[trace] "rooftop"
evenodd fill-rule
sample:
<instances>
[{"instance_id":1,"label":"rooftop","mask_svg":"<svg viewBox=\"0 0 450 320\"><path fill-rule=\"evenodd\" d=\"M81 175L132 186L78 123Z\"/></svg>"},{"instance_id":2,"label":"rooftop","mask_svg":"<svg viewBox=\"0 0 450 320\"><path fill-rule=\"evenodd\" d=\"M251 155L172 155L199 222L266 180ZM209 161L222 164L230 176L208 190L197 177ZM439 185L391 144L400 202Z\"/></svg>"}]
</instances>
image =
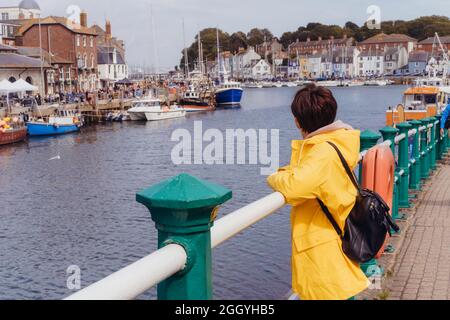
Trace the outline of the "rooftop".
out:
<instances>
[{"instance_id":1,"label":"rooftop","mask_svg":"<svg viewBox=\"0 0 450 320\"><path fill-rule=\"evenodd\" d=\"M403 34L390 34L380 33L363 41L359 43L362 44L367 44L386 43L409 42L417 42L417 40L413 38Z\"/></svg>"},{"instance_id":2,"label":"rooftop","mask_svg":"<svg viewBox=\"0 0 450 320\"><path fill-rule=\"evenodd\" d=\"M58 24L62 25L71 31L75 33L86 34L90 35L97 36L97 34L93 28L84 27L64 17L51 16L41 20L41 25L49 25ZM18 35L22 35L28 31L32 26L39 24L39 19L27 19L23 24L18 31Z\"/></svg>"},{"instance_id":3,"label":"rooftop","mask_svg":"<svg viewBox=\"0 0 450 320\"><path fill-rule=\"evenodd\" d=\"M41 63L40 59L33 58L25 56L15 53L0 53L0 69L17 68L41 68ZM44 63L44 68L49 68L50 66L46 63Z\"/></svg>"},{"instance_id":4,"label":"rooftop","mask_svg":"<svg viewBox=\"0 0 450 320\"><path fill-rule=\"evenodd\" d=\"M430 37L424 40L419 42L421 44L433 44L435 40L435 37ZM439 38L443 44L450 44L450 36L444 36Z\"/></svg>"}]
</instances>

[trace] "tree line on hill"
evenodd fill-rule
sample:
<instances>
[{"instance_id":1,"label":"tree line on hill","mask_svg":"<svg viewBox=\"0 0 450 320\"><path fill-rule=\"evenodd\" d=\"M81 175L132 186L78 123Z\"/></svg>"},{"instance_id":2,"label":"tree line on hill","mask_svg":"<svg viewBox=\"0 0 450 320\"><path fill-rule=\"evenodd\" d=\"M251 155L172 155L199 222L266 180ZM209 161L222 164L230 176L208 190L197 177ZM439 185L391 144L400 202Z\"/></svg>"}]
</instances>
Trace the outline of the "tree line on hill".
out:
<instances>
[{"instance_id":1,"label":"tree line on hill","mask_svg":"<svg viewBox=\"0 0 450 320\"><path fill-rule=\"evenodd\" d=\"M381 29L369 29L365 24L359 27L356 23L349 21L343 26L333 25L329 25L318 23L310 23L305 26L301 26L295 31L289 31L282 34L279 40L285 49L292 43L298 40L305 41L309 38L316 41L320 36L322 39L337 38L341 38L345 35L352 37L359 42L369 38L381 32L388 34L396 33L408 35L420 41L433 36L437 31L441 37L450 35L450 19L445 16L432 15L434 16L426 16L408 21L401 20L385 21L381 23ZM229 34L219 29L220 50L235 53L241 48L247 49L250 45L254 47L264 43L264 41L271 41L274 37L271 31L265 28L253 28L247 33L239 31ZM205 61L214 61L217 56L217 51L216 28L206 28L200 32L203 48L203 53ZM188 56L189 68L193 69L195 63L198 59L198 34L193 43L188 48ZM185 64L184 59L184 50L182 51L183 56L180 63L181 69L183 69Z\"/></svg>"}]
</instances>

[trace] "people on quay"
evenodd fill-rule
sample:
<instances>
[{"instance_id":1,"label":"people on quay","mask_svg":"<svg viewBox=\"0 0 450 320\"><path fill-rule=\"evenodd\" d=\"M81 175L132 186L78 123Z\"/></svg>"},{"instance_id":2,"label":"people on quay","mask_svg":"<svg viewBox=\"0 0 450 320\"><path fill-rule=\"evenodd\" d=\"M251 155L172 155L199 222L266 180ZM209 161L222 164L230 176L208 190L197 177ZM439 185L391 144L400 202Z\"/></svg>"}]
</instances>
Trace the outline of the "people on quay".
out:
<instances>
[{"instance_id":1,"label":"people on quay","mask_svg":"<svg viewBox=\"0 0 450 320\"><path fill-rule=\"evenodd\" d=\"M330 90L312 84L299 91L291 105L295 123L304 139L292 141L292 155L290 164L268 178L268 183L274 190L283 194L288 204L293 207L291 215L292 229L292 289L303 300L344 300L352 298L369 287L370 283L358 264L347 257L343 252L341 239L321 208L318 198L329 208L342 231L345 227L345 222L356 202L357 191L349 179L336 152L327 142L332 142L339 148L351 168L355 168L359 162L360 140L360 132L340 121L336 121L338 105Z\"/></svg>"},{"instance_id":2,"label":"people on quay","mask_svg":"<svg viewBox=\"0 0 450 320\"><path fill-rule=\"evenodd\" d=\"M446 129L450 129L450 99L449 97L447 107L445 108L442 114L441 121L441 136L443 136Z\"/></svg>"}]
</instances>

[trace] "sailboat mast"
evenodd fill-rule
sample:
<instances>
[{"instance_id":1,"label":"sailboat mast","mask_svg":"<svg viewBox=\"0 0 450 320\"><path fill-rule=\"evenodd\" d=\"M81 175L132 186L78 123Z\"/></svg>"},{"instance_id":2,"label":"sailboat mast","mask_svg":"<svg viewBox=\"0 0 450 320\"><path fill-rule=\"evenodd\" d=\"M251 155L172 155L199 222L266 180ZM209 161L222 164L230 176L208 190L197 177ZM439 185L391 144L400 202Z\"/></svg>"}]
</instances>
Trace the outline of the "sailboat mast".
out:
<instances>
[{"instance_id":1,"label":"sailboat mast","mask_svg":"<svg viewBox=\"0 0 450 320\"><path fill-rule=\"evenodd\" d=\"M218 28L216 28L216 32L217 48L217 71L218 77L220 80L220 45L219 32Z\"/></svg>"},{"instance_id":2,"label":"sailboat mast","mask_svg":"<svg viewBox=\"0 0 450 320\"><path fill-rule=\"evenodd\" d=\"M203 76L203 70L202 53L201 36L200 30L198 33L198 66L201 73Z\"/></svg>"},{"instance_id":3,"label":"sailboat mast","mask_svg":"<svg viewBox=\"0 0 450 320\"><path fill-rule=\"evenodd\" d=\"M43 97L45 88L44 89L45 84L44 75L43 61L43 57L42 50L43 52L42 45L42 39L41 20L41 15L39 14L39 38L40 56L40 64L41 80L40 93L41 97Z\"/></svg>"},{"instance_id":4,"label":"sailboat mast","mask_svg":"<svg viewBox=\"0 0 450 320\"><path fill-rule=\"evenodd\" d=\"M182 20L183 32L184 52L184 69L186 78L190 77L189 76L189 72L188 51L186 44L185 26L185 24L184 19Z\"/></svg>"}]
</instances>

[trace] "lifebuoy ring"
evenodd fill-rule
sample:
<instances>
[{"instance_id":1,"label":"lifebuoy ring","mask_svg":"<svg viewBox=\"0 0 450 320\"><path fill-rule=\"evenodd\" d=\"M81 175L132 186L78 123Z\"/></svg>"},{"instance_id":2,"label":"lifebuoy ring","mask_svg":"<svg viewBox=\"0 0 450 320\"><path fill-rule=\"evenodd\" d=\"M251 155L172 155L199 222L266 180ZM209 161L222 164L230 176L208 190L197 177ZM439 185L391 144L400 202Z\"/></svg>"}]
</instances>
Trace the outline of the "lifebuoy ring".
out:
<instances>
[{"instance_id":1,"label":"lifebuoy ring","mask_svg":"<svg viewBox=\"0 0 450 320\"><path fill-rule=\"evenodd\" d=\"M392 215L393 198L394 184L395 178L394 174L395 170L395 160L391 149L386 146L376 146L368 151L363 161L363 178L362 187L374 191L380 195L391 209L390 215ZM384 252L386 243L381 249L376 258L379 258Z\"/></svg>"}]
</instances>

